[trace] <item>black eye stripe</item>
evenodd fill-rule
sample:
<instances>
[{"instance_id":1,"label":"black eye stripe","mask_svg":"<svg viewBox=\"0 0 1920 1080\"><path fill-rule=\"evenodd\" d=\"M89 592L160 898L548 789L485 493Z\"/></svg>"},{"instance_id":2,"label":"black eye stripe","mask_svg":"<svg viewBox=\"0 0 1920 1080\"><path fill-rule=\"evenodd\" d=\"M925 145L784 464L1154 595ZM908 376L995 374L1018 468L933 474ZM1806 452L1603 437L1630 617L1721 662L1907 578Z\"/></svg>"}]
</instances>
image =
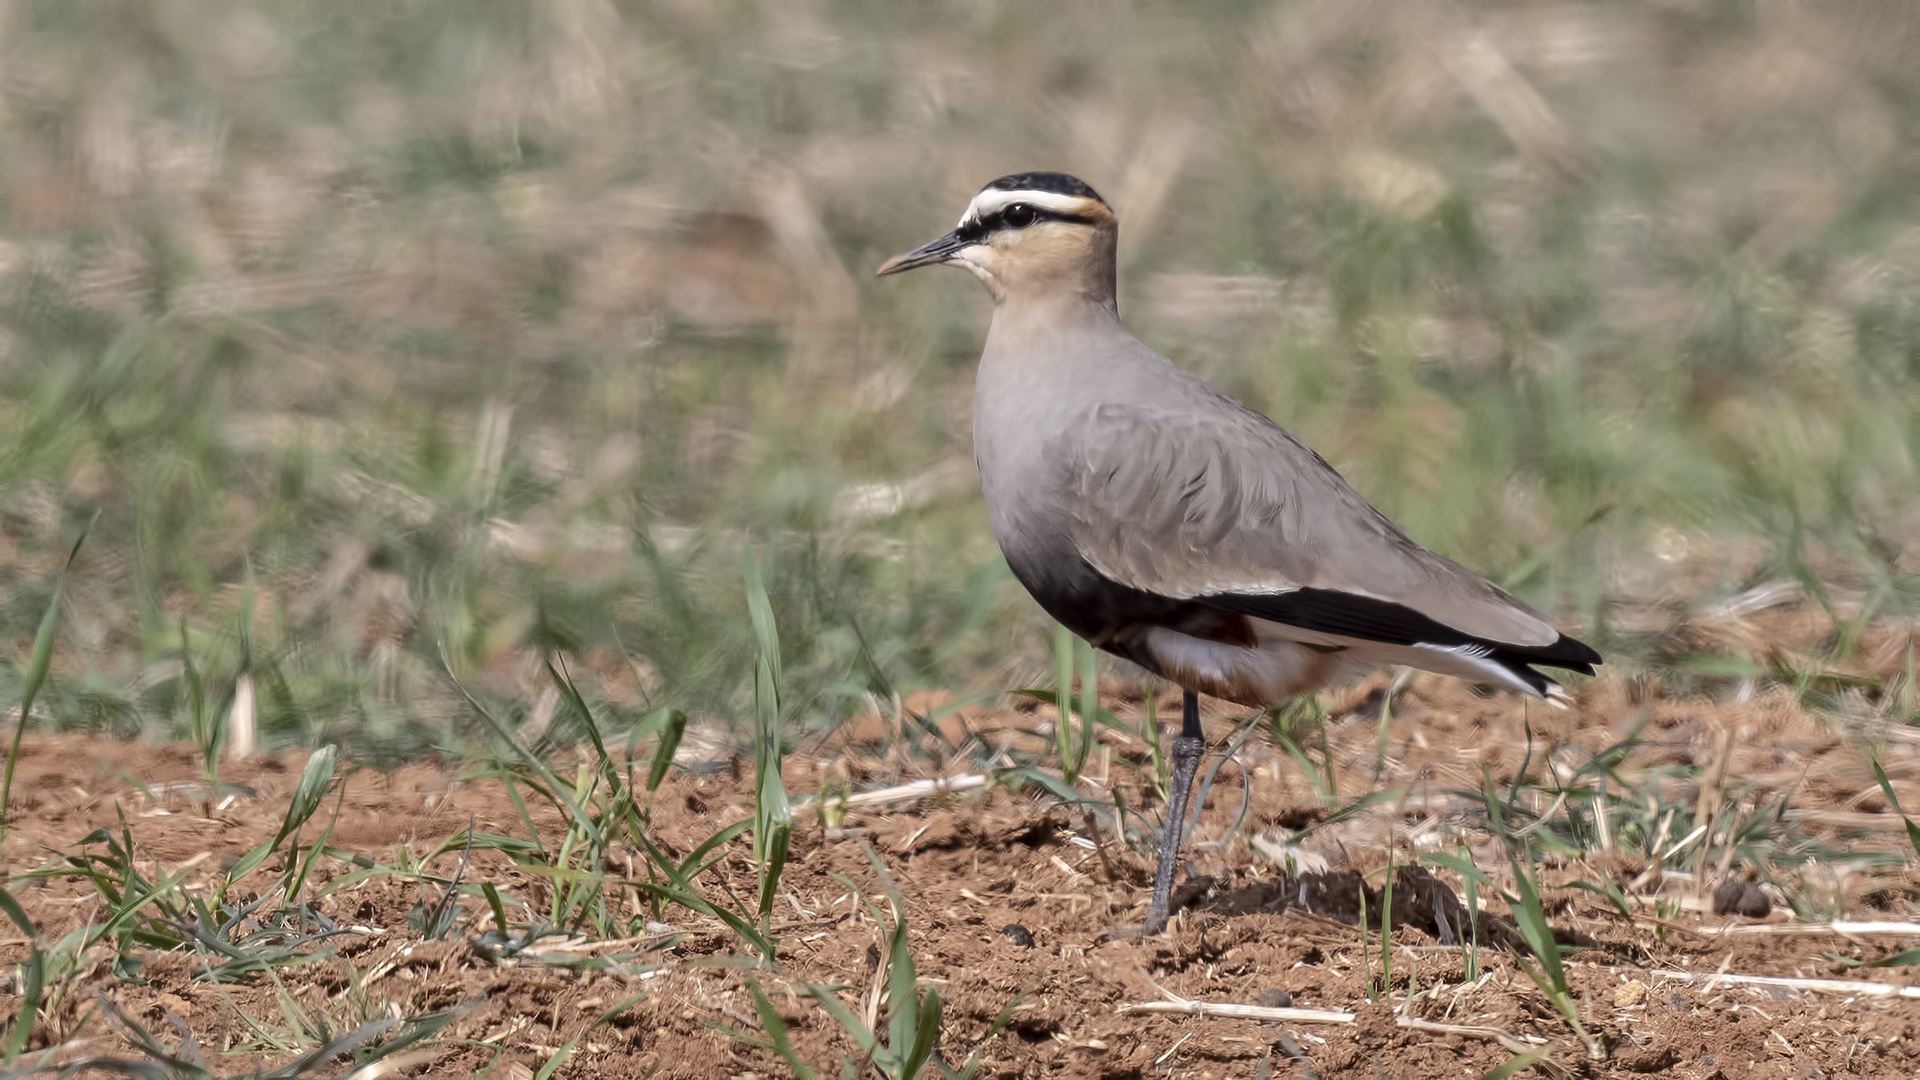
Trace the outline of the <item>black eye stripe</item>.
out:
<instances>
[{"instance_id":1,"label":"black eye stripe","mask_svg":"<svg viewBox=\"0 0 1920 1080\"><path fill-rule=\"evenodd\" d=\"M981 218L967 223L956 230L956 234L965 240L976 241L995 231L1016 231L1044 221L1057 221L1092 225L1093 219L1089 216L1056 211L1029 203L1013 203ZM1024 210L1025 221L1017 223L1008 219L1009 211Z\"/></svg>"}]
</instances>

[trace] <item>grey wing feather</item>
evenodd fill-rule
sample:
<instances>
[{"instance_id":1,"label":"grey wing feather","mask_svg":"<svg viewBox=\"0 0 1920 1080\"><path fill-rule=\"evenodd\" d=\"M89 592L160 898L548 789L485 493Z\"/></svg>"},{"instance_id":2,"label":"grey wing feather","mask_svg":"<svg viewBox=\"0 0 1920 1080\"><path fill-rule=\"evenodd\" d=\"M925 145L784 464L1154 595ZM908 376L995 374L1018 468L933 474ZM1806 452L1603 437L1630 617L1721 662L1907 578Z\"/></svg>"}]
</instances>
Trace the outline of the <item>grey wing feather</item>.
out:
<instances>
[{"instance_id":1,"label":"grey wing feather","mask_svg":"<svg viewBox=\"0 0 1920 1080\"><path fill-rule=\"evenodd\" d=\"M1063 493L1069 503L1072 539L1083 557L1110 580L1151 593L1181 599L1223 595L1282 594L1301 589L1332 590L1401 605L1464 634L1518 646L1551 646L1560 636L1544 616L1473 572L1418 545L1362 497L1324 459L1269 420L1221 395L1218 410L1176 411L1109 404L1095 406L1062 433Z\"/></svg>"}]
</instances>

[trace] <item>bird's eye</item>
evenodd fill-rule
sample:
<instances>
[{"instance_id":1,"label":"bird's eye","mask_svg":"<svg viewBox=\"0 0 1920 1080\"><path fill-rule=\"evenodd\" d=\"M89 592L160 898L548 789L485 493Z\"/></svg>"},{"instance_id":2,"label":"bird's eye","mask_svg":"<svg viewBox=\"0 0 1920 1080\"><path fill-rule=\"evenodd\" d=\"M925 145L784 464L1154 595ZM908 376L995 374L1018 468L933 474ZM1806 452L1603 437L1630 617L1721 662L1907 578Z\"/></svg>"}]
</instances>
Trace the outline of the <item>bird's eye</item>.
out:
<instances>
[{"instance_id":1,"label":"bird's eye","mask_svg":"<svg viewBox=\"0 0 1920 1080\"><path fill-rule=\"evenodd\" d=\"M1002 219L1007 226L1017 229L1023 229L1033 224L1037 218L1037 214L1032 206L1022 203L1016 203L1007 207L1002 214Z\"/></svg>"}]
</instances>

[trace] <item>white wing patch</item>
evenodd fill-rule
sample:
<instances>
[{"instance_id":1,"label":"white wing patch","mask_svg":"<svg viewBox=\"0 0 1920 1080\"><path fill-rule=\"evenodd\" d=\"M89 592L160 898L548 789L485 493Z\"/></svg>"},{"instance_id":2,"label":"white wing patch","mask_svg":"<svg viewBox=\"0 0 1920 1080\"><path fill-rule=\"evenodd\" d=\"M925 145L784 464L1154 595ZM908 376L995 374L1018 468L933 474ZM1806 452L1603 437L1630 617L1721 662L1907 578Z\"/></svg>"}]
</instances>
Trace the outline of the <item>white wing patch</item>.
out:
<instances>
[{"instance_id":1,"label":"white wing patch","mask_svg":"<svg viewBox=\"0 0 1920 1080\"><path fill-rule=\"evenodd\" d=\"M1389 648L1404 651L1410 658L1397 661L1407 665L1454 676L1477 682L1483 682L1511 689L1530 697L1543 698L1543 694L1506 666L1487 659L1493 650L1487 646L1466 644L1451 646L1418 643L1411 646L1393 646ZM1556 690L1558 685L1548 678L1548 685ZM1557 705L1549 693L1543 699Z\"/></svg>"},{"instance_id":2,"label":"white wing patch","mask_svg":"<svg viewBox=\"0 0 1920 1080\"><path fill-rule=\"evenodd\" d=\"M1449 653L1471 660L1482 660L1491 655L1493 649L1489 646L1479 644L1439 645L1421 642L1414 647Z\"/></svg>"},{"instance_id":3,"label":"white wing patch","mask_svg":"<svg viewBox=\"0 0 1920 1080\"><path fill-rule=\"evenodd\" d=\"M1564 709L1572 698L1549 678L1544 693L1504 665L1489 658L1493 650L1485 645L1397 645L1316 632L1255 618L1256 644L1250 648L1197 638L1165 628L1150 629L1143 640L1164 674L1181 684L1211 695L1252 705L1276 705L1292 697L1352 681L1383 665L1403 665L1506 688Z\"/></svg>"}]
</instances>

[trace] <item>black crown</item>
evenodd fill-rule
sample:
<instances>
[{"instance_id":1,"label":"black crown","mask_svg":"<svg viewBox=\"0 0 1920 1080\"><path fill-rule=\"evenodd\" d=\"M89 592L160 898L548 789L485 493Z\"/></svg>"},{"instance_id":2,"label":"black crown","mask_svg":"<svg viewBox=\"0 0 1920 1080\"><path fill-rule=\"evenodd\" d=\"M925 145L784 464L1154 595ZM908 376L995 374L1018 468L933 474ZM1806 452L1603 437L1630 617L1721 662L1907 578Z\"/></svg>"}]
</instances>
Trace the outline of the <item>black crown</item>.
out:
<instances>
[{"instance_id":1,"label":"black crown","mask_svg":"<svg viewBox=\"0 0 1920 1080\"><path fill-rule=\"evenodd\" d=\"M1015 190L1040 191L1082 198L1090 198L1104 205L1104 201L1092 187L1076 177L1058 172L1037 171L1008 175L995 180L985 186L982 190Z\"/></svg>"}]
</instances>

